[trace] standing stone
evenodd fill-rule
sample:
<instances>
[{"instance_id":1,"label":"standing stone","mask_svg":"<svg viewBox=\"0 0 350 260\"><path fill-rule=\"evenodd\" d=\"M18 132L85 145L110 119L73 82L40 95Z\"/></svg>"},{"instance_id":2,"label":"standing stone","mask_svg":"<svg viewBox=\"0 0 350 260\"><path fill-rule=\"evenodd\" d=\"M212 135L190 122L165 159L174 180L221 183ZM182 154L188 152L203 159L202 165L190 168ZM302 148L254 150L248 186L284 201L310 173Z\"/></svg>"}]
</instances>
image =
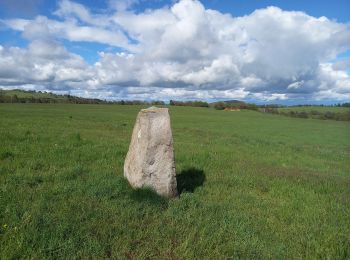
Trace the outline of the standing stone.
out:
<instances>
[{"instance_id":1,"label":"standing stone","mask_svg":"<svg viewBox=\"0 0 350 260\"><path fill-rule=\"evenodd\" d=\"M132 135L131 141L124 165L124 175L132 186L136 188L149 187L156 191L160 195L168 197L173 197L177 196L177 186L176 177L172 134L168 109L164 108L151 107L146 109L142 109L138 114Z\"/></svg>"}]
</instances>

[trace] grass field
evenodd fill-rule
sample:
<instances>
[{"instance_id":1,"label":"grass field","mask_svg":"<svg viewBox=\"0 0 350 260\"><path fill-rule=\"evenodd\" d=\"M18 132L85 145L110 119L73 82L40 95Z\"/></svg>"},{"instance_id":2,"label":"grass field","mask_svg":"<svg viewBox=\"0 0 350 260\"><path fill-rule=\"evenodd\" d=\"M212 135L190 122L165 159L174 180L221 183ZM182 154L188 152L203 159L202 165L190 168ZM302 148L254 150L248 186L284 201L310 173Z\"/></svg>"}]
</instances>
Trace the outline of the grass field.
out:
<instances>
[{"instance_id":1,"label":"grass field","mask_svg":"<svg viewBox=\"0 0 350 260\"><path fill-rule=\"evenodd\" d=\"M177 107L170 108L175 147L176 167L182 192L180 198L168 200L159 197L147 190L132 190L124 179L122 170L136 116L141 106L47 104L0 104L0 258L98 258L139 259L150 258L167 259L270 258L308 258L345 259L350 257L350 123L327 120L309 120L271 115L252 111L228 112L205 108Z\"/></svg>"}]
</instances>

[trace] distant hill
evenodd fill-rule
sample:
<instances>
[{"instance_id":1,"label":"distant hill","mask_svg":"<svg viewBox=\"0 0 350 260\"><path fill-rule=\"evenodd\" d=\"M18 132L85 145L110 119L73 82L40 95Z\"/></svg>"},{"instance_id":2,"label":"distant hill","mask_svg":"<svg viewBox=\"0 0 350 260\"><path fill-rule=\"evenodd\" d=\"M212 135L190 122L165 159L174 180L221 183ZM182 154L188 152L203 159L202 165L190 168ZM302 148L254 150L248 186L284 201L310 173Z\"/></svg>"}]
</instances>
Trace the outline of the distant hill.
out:
<instances>
[{"instance_id":1,"label":"distant hill","mask_svg":"<svg viewBox=\"0 0 350 260\"><path fill-rule=\"evenodd\" d=\"M210 103L212 105L219 104L217 103L222 103L228 105L233 105L238 104L236 105L245 104L245 102L244 101L236 100L225 100L223 101L218 101Z\"/></svg>"},{"instance_id":2,"label":"distant hill","mask_svg":"<svg viewBox=\"0 0 350 260\"><path fill-rule=\"evenodd\" d=\"M218 104L224 104L226 106L238 106L246 104L246 102L238 100L224 100L222 101L218 101L210 103L211 106L214 106Z\"/></svg>"},{"instance_id":3,"label":"distant hill","mask_svg":"<svg viewBox=\"0 0 350 260\"><path fill-rule=\"evenodd\" d=\"M238 100L227 100L225 101L221 101L227 104L245 104L245 102Z\"/></svg>"},{"instance_id":4,"label":"distant hill","mask_svg":"<svg viewBox=\"0 0 350 260\"><path fill-rule=\"evenodd\" d=\"M57 95L49 92L33 91L27 91L18 89L10 90L4 90L0 89L0 95L3 96L14 97L15 95L19 98L46 98L59 99L63 97L63 95Z\"/></svg>"},{"instance_id":5,"label":"distant hill","mask_svg":"<svg viewBox=\"0 0 350 260\"><path fill-rule=\"evenodd\" d=\"M149 102L136 100L130 100L110 101L98 99L85 98L69 95L60 95L48 92L34 91L28 91L16 89L12 90L6 90L0 89L0 103L60 103L83 104L109 104L132 105L165 105L164 101L153 101Z\"/></svg>"},{"instance_id":6,"label":"distant hill","mask_svg":"<svg viewBox=\"0 0 350 260\"><path fill-rule=\"evenodd\" d=\"M16 89L12 90L0 90L0 103L67 103L86 104L90 104L109 103L103 100L78 97L70 95L60 95L48 92L34 91L28 91Z\"/></svg>"}]
</instances>

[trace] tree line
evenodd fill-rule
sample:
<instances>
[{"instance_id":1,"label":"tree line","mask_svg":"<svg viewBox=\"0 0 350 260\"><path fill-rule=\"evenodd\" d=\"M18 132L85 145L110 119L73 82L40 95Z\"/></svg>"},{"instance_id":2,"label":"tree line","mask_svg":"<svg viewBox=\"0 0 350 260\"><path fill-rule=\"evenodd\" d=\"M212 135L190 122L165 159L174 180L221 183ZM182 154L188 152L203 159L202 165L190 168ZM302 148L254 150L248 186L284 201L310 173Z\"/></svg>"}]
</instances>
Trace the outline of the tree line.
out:
<instances>
[{"instance_id":1,"label":"tree line","mask_svg":"<svg viewBox=\"0 0 350 260\"><path fill-rule=\"evenodd\" d=\"M49 97L41 97L40 94L44 94L42 92L28 91L19 91L28 94L34 94L31 96L20 96L20 97L16 94L10 94L0 90L0 103L57 103L80 104L108 104L131 105L165 105L165 102L161 101L148 101L132 100L128 100L110 101L93 98L85 98L69 95L63 95L49 94Z\"/></svg>"},{"instance_id":2,"label":"tree line","mask_svg":"<svg viewBox=\"0 0 350 260\"><path fill-rule=\"evenodd\" d=\"M258 110L258 106L256 104L250 103L239 102L235 103L220 102L216 102L215 104L214 102L214 108L218 110L231 109L245 109L257 111Z\"/></svg>"},{"instance_id":3,"label":"tree line","mask_svg":"<svg viewBox=\"0 0 350 260\"><path fill-rule=\"evenodd\" d=\"M34 96L26 97L18 97L16 94L12 95L1 95L0 93L0 103L62 103L83 104L103 104L108 102L99 99L81 98L73 96L67 95L65 95L59 98L43 97L32 97Z\"/></svg>"},{"instance_id":4,"label":"tree line","mask_svg":"<svg viewBox=\"0 0 350 260\"><path fill-rule=\"evenodd\" d=\"M348 121L350 121L350 112L341 112L321 111L314 110L308 111L295 111L291 110L287 111L279 111L278 108L267 107L259 109L261 112L292 117L303 118L309 118L327 120Z\"/></svg>"},{"instance_id":5,"label":"tree line","mask_svg":"<svg viewBox=\"0 0 350 260\"><path fill-rule=\"evenodd\" d=\"M209 104L207 102L199 101L182 101L170 100L169 104L172 106L183 106L200 107L209 107Z\"/></svg>"}]
</instances>

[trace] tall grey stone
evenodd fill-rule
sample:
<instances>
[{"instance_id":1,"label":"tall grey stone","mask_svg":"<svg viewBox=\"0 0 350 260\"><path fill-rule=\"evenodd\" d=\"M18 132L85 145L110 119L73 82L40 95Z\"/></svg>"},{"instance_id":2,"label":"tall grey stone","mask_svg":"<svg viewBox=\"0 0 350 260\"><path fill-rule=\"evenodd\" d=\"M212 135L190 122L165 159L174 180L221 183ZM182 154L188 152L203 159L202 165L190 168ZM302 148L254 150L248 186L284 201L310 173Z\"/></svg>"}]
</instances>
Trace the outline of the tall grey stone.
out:
<instances>
[{"instance_id":1,"label":"tall grey stone","mask_svg":"<svg viewBox=\"0 0 350 260\"><path fill-rule=\"evenodd\" d=\"M138 114L132 135L131 141L124 165L124 175L132 186L136 188L147 187L152 188L160 195L168 197L173 197L177 196L177 186L176 177L172 134L168 109L164 108L151 107L146 109L142 109Z\"/></svg>"}]
</instances>

